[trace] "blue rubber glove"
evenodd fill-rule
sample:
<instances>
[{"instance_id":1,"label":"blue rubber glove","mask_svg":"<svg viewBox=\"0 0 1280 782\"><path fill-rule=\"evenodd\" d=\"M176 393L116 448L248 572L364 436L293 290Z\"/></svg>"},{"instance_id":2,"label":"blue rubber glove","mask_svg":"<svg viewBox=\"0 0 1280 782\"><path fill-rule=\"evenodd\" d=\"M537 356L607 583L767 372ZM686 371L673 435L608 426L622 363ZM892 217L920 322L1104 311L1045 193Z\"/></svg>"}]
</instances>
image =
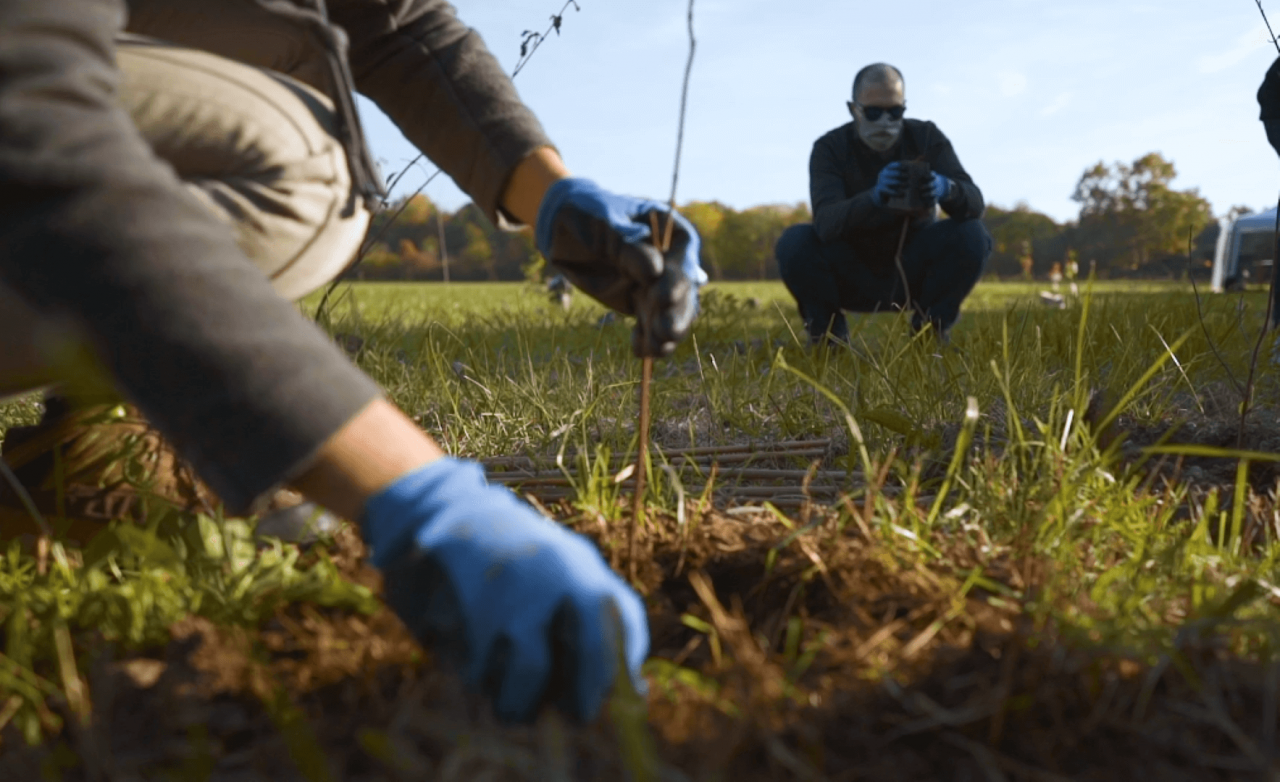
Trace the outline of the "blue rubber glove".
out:
<instances>
[{"instance_id":1,"label":"blue rubber glove","mask_svg":"<svg viewBox=\"0 0 1280 782\"><path fill-rule=\"evenodd\" d=\"M889 199L905 194L907 183L907 174L900 161L893 161L882 169L871 192L872 201L878 206L884 207Z\"/></svg>"},{"instance_id":2,"label":"blue rubber glove","mask_svg":"<svg viewBox=\"0 0 1280 782\"><path fill-rule=\"evenodd\" d=\"M931 209L949 195L952 185L952 180L936 172L931 172L931 177L923 183L923 188L920 194L921 200Z\"/></svg>"},{"instance_id":3,"label":"blue rubber glove","mask_svg":"<svg viewBox=\"0 0 1280 782\"><path fill-rule=\"evenodd\" d=\"M664 258L651 236L650 213L656 213L665 232L668 206L658 202L610 193L589 180L571 177L552 184L542 199L537 219L536 238L538 249L580 289L612 309L637 318L632 347L638 356L668 356L688 333L697 314L697 291L709 279L699 264L700 237L690 222L676 213L671 245Z\"/></svg>"},{"instance_id":4,"label":"blue rubber glove","mask_svg":"<svg viewBox=\"0 0 1280 782\"><path fill-rule=\"evenodd\" d=\"M619 660L624 659L635 687L645 691L640 670L650 643L644 605L636 593L613 572L590 541L533 510L505 488L487 485L481 465L444 457L402 477L367 502L362 528L373 549L373 563L383 571L387 602L417 638L460 669L468 686L492 698L496 715L506 721L531 721L544 704L553 704L579 721L595 719L615 679ZM618 651L617 639L624 638L624 650Z\"/></svg>"}]
</instances>

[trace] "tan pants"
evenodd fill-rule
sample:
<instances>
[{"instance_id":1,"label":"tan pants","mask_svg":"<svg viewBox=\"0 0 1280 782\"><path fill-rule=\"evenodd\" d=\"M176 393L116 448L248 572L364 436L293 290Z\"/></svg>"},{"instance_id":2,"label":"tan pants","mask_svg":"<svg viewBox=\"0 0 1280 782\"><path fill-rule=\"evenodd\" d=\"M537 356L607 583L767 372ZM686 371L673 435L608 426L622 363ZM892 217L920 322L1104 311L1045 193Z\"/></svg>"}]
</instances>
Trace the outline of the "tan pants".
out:
<instances>
[{"instance_id":1,"label":"tan pants","mask_svg":"<svg viewBox=\"0 0 1280 782\"><path fill-rule=\"evenodd\" d=\"M279 295L295 301L330 281L354 258L367 229L371 215L356 198L353 215L341 216L351 197L351 182L343 149L335 134L335 112L328 97L294 79L210 54L127 34L118 41L117 61L123 76L119 100L157 156L171 165L190 191L232 230L242 251L269 278ZM48 325L13 293L0 286L0 396L32 389L57 380L47 361Z\"/></svg>"}]
</instances>

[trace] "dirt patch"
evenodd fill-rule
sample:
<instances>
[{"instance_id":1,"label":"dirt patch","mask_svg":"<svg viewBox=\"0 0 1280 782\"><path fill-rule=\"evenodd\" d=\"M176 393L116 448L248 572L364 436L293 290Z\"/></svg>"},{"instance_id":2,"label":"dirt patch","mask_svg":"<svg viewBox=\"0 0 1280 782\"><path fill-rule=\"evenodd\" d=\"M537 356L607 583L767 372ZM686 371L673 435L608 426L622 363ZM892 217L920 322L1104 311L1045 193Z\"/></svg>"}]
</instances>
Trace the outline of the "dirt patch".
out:
<instances>
[{"instance_id":1,"label":"dirt patch","mask_svg":"<svg viewBox=\"0 0 1280 782\"><path fill-rule=\"evenodd\" d=\"M692 506L686 526L659 518L642 538L645 564L640 571L650 609L652 649L648 718L663 779L993 780L1263 779L1277 767L1277 669L1232 660L1212 638L1186 640L1177 663L1154 664L1066 644L1048 627L1037 628L1013 606L978 588L958 599L967 553L958 547L945 569L876 544L856 520L819 508L786 523L767 512L701 513ZM57 740L33 750L7 730L0 780L60 779L367 780L432 779L626 779L627 765L609 720L575 728L548 714L533 727L503 728L452 674L435 666L386 610L371 616L294 606L253 634L189 619L174 626L168 647L116 659L108 648L87 669L94 716L88 727L69 726ZM347 535L334 556L351 577L377 587L377 575L363 563L359 541ZM600 540L625 540L621 523L574 515L567 521ZM987 572L1019 589L1035 579L1034 562L1007 562ZM625 554L605 544L605 553L616 561Z\"/></svg>"},{"instance_id":2,"label":"dirt patch","mask_svg":"<svg viewBox=\"0 0 1280 782\"><path fill-rule=\"evenodd\" d=\"M1197 416L1169 426L1159 427L1131 425L1123 430L1126 445L1131 452L1159 443L1172 446L1189 445L1267 453L1280 453L1280 424L1261 421L1255 414L1241 432L1238 418ZM1231 487L1235 485L1238 460L1191 456L1163 460L1162 473L1173 479L1185 481L1201 491L1215 487ZM1266 492L1274 489L1280 478L1280 462L1256 461L1249 465L1248 482L1255 491Z\"/></svg>"}]
</instances>

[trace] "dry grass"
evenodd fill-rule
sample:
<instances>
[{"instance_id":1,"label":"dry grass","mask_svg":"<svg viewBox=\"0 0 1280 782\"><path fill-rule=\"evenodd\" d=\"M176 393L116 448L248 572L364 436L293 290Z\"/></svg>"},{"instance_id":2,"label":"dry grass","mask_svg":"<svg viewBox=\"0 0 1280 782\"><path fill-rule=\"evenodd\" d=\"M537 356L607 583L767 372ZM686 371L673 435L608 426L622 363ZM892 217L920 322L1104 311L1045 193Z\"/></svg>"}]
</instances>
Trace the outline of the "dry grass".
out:
<instances>
[{"instance_id":1,"label":"dry grass","mask_svg":"<svg viewBox=\"0 0 1280 782\"><path fill-rule=\"evenodd\" d=\"M1266 778L1277 758L1275 725L1280 668L1240 661L1212 628L1180 638L1175 654L1154 664L1104 649L1071 649L1051 622L1039 626L1003 595L1034 586L1038 565L1011 558L987 564L1005 578L979 587L964 568L980 555L953 541L948 555L958 566L938 567L865 530L859 508L810 507L808 526L769 511L726 514L691 503L682 529L675 518L656 517L641 540L647 553L641 571L653 632L648 725L656 740L655 778L761 780L1124 779L1143 772L1161 780ZM371 616L299 605L283 610L257 634L193 619L177 622L167 647L145 656L103 654L88 673L95 719L41 748L8 747L0 779L34 779L62 758L64 779L624 779L630 773L610 724L570 727L549 712L532 728L503 728L448 673L437 669L385 610ZM376 586L377 575L360 565L360 542L347 532L335 544L350 577ZM609 545L625 526L578 514L565 520Z\"/></svg>"},{"instance_id":2,"label":"dry grass","mask_svg":"<svg viewBox=\"0 0 1280 782\"><path fill-rule=\"evenodd\" d=\"M1275 779L1279 771L1280 517L1274 491L1274 407L1253 412L1244 447L1264 453L1234 454L1238 402L1177 294L1120 296L1058 313L988 302L982 288L950 354L924 349L894 324L859 326L849 355L811 356L792 343L783 311L722 298L709 301L693 345L659 368L650 485L635 565L651 623L647 705L638 724L623 692L598 724L574 727L548 712L531 728L504 728L357 588L380 589L353 531L263 573L304 595L336 594L326 609L310 596L275 602L271 586L240 601L219 574L244 572L240 560L207 554L181 567L131 549L119 576L93 576L129 599L145 631L134 640L89 621L81 603L93 568L75 556L37 578L12 561L0 567L4 649L0 678L39 690L27 706L0 692L0 779L668 780L952 780ZM476 308L460 318L447 301L429 312L383 318L357 307L331 330L363 335L348 347L403 406L459 452L486 457L495 480L515 486L557 518L596 540L614 567L626 573L635 371L621 327L594 325L596 314ZM1216 299L1204 324L1227 362L1247 361L1253 313ZM42 743L26 744L17 721L39 727ZM1280 386L1268 363L1258 386L1267 394ZM190 602L204 592L219 595L218 611ZM27 624L34 633L23 658L13 652ZM1149 447L1181 441L1183 453L1154 454ZM142 598L177 601L143 612Z\"/></svg>"}]
</instances>

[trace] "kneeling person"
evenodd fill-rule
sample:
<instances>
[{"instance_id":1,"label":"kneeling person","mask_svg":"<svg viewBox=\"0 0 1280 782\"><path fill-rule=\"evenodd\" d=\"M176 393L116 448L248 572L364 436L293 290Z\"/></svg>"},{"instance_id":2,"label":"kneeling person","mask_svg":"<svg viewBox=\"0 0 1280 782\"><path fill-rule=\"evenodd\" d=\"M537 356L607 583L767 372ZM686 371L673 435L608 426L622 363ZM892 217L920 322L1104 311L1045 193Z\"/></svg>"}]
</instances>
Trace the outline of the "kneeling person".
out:
<instances>
[{"instance_id":1,"label":"kneeling person","mask_svg":"<svg viewBox=\"0 0 1280 782\"><path fill-rule=\"evenodd\" d=\"M585 538L539 513L503 487L487 484L480 466L447 455L290 302L337 275L358 250L381 189L354 110L353 89L371 98L496 221L535 226L538 248L583 291L638 321L632 348L642 357L668 355L691 328L700 283L697 231L676 214L669 251L658 251L649 227L664 205L609 192L569 171L497 62L445 0L337 0L327 4L231 0L129 0L127 19L119 0L5 0L0 3L0 394L51 385L76 390L75 401L20 437L8 432L0 464L0 536L11 533L4 506L26 510L43 496L49 515L84 517L86 533L129 508L69 507L67 487L79 484L87 501L147 493L135 518L147 520L148 499L191 511L211 493L233 514L249 512L281 485L358 524L384 577L386 599L412 632L462 669L469 684L492 697L498 717L529 721L549 702L577 718L593 719L621 676L639 686L649 636L644 603ZM205 493L179 469L187 460L208 486Z\"/></svg>"},{"instance_id":2,"label":"kneeling person","mask_svg":"<svg viewBox=\"0 0 1280 782\"><path fill-rule=\"evenodd\" d=\"M905 118L905 84L900 71L885 63L864 67L855 77L852 100L848 105L854 121L830 131L815 143L810 161L810 184L814 223L791 226L781 237L775 250L783 280L797 302L811 342L820 343L827 337L842 341L849 336L843 311L874 312L892 308L911 308L916 330L931 324L942 339L958 317L961 303L979 279L991 248L992 240L979 219L985 208L982 194L960 163L947 137L931 122ZM910 160L927 164L928 176L910 177ZM952 219L940 221L935 218L938 205Z\"/></svg>"}]
</instances>

